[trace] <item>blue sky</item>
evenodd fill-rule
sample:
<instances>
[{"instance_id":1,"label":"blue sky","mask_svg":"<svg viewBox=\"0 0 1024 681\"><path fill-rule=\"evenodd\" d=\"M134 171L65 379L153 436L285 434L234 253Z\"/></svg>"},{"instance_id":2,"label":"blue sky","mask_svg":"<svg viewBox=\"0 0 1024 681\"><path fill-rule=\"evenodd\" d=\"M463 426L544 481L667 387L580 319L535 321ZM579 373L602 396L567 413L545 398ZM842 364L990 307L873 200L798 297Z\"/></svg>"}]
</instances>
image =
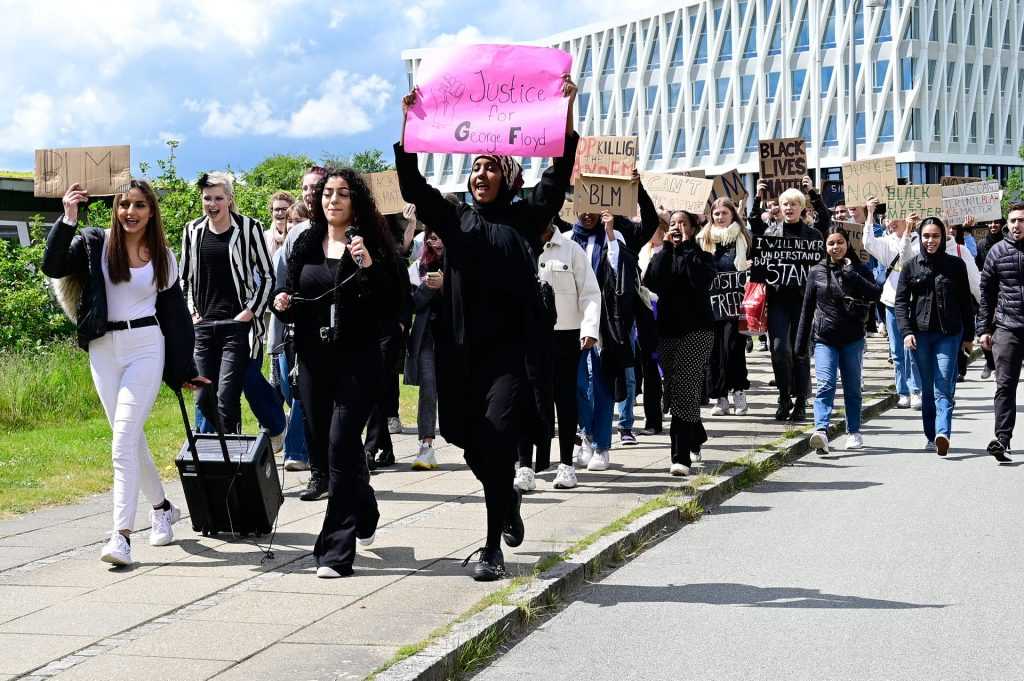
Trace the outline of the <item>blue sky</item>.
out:
<instances>
[{"instance_id":1,"label":"blue sky","mask_svg":"<svg viewBox=\"0 0 1024 681\"><path fill-rule=\"evenodd\" d=\"M34 148L131 143L134 163L166 157L165 138L179 138L178 165L184 176L228 166L241 171L273 153L346 155L376 146L388 156L400 125L400 99L408 85L400 54L405 48L536 39L577 26L681 3L658 0L580 0L570 3L541 0L390 0L321 2L288 0L157 0L128 3L84 2L65 0L5 0L0 32L6 63L0 74L0 169L31 170Z\"/></svg>"}]
</instances>

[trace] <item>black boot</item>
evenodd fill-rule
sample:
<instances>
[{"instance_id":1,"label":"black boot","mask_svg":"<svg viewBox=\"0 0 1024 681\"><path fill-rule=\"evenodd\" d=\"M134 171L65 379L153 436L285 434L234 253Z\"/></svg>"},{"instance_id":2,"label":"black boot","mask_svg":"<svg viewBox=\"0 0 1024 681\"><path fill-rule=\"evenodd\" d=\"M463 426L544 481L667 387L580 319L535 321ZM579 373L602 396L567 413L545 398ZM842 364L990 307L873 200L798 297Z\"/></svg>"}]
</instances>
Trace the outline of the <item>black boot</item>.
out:
<instances>
[{"instance_id":1,"label":"black boot","mask_svg":"<svg viewBox=\"0 0 1024 681\"><path fill-rule=\"evenodd\" d=\"M389 467L395 464L396 460L393 450L383 450L376 456L375 467L378 468L382 468Z\"/></svg>"},{"instance_id":2,"label":"black boot","mask_svg":"<svg viewBox=\"0 0 1024 681\"><path fill-rule=\"evenodd\" d=\"M495 581L504 578L506 574L504 559L500 547L492 549L485 547L481 547L469 555L462 563L464 568L475 555L479 554L480 558L473 570L473 579L477 581Z\"/></svg>"},{"instance_id":3,"label":"black boot","mask_svg":"<svg viewBox=\"0 0 1024 681\"><path fill-rule=\"evenodd\" d=\"M523 542L525 535L525 526L521 514L522 493L518 489L512 488L513 500L507 512L507 516L502 535L506 545L512 548L518 547Z\"/></svg>"},{"instance_id":4,"label":"black boot","mask_svg":"<svg viewBox=\"0 0 1024 681\"><path fill-rule=\"evenodd\" d=\"M788 395L780 396L778 402L778 407L775 416L775 420L780 421L785 421L790 417L790 413L793 407L792 401Z\"/></svg>"},{"instance_id":5,"label":"black boot","mask_svg":"<svg viewBox=\"0 0 1024 681\"><path fill-rule=\"evenodd\" d=\"M803 422L807 420L806 399L804 398L797 398L789 416L789 421L794 423Z\"/></svg>"},{"instance_id":6,"label":"black boot","mask_svg":"<svg viewBox=\"0 0 1024 681\"><path fill-rule=\"evenodd\" d=\"M317 472L311 474L306 489L299 496L300 500L305 501L315 501L324 497L328 492L328 486L327 479Z\"/></svg>"}]
</instances>

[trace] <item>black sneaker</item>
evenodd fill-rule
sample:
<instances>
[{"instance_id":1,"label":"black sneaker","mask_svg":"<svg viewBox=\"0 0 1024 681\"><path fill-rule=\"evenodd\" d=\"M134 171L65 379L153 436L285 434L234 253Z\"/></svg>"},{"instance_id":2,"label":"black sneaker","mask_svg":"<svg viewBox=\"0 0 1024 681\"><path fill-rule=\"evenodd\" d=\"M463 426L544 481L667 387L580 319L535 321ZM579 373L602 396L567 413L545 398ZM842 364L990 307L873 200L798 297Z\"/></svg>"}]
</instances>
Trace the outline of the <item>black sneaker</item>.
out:
<instances>
[{"instance_id":1,"label":"black sneaker","mask_svg":"<svg viewBox=\"0 0 1024 681\"><path fill-rule=\"evenodd\" d=\"M299 499L303 501L315 501L320 499L327 495L328 491L328 481L319 475L315 474L310 476L306 489L300 494Z\"/></svg>"},{"instance_id":2,"label":"black sneaker","mask_svg":"<svg viewBox=\"0 0 1024 681\"><path fill-rule=\"evenodd\" d=\"M372 473L377 469L377 462L374 453L369 451L364 451L365 458L368 470Z\"/></svg>"},{"instance_id":3,"label":"black sneaker","mask_svg":"<svg viewBox=\"0 0 1024 681\"><path fill-rule=\"evenodd\" d=\"M393 450L382 450L377 456L375 464L376 468L385 468L394 465L396 461Z\"/></svg>"},{"instance_id":4,"label":"black sneaker","mask_svg":"<svg viewBox=\"0 0 1024 681\"><path fill-rule=\"evenodd\" d=\"M661 426L655 427L649 426L640 430L638 434L645 436L652 436L661 435L663 432L663 427Z\"/></svg>"},{"instance_id":5,"label":"black sneaker","mask_svg":"<svg viewBox=\"0 0 1024 681\"><path fill-rule=\"evenodd\" d=\"M467 566L470 560L479 553L481 557L474 568L472 576L474 580L483 582L494 581L504 578L506 574L504 559L500 547L489 551L486 547L481 547L466 557L462 564L463 567Z\"/></svg>"},{"instance_id":6,"label":"black sneaker","mask_svg":"<svg viewBox=\"0 0 1024 681\"><path fill-rule=\"evenodd\" d=\"M621 429L620 432L620 441L621 445L626 446L633 446L639 444L634 434L631 429Z\"/></svg>"},{"instance_id":7,"label":"black sneaker","mask_svg":"<svg viewBox=\"0 0 1024 681\"><path fill-rule=\"evenodd\" d=\"M514 548L519 546L523 542L525 535L525 526L521 514L522 493L518 489L513 488L514 499L512 504L508 510L508 514L503 531L503 538L507 546Z\"/></svg>"},{"instance_id":8,"label":"black sneaker","mask_svg":"<svg viewBox=\"0 0 1024 681\"><path fill-rule=\"evenodd\" d=\"M1009 455L1011 454L1009 447L998 439L994 439L988 444L987 449L988 453L994 457L999 463L1010 463L1012 460Z\"/></svg>"},{"instance_id":9,"label":"black sneaker","mask_svg":"<svg viewBox=\"0 0 1024 681\"><path fill-rule=\"evenodd\" d=\"M780 421L785 421L790 417L790 413L793 407L793 404L789 397L783 397L779 399L778 406L775 416L775 420Z\"/></svg>"},{"instance_id":10,"label":"black sneaker","mask_svg":"<svg viewBox=\"0 0 1024 681\"><path fill-rule=\"evenodd\" d=\"M794 405L789 415L788 420L791 422L802 422L807 420L806 402L803 400L797 400Z\"/></svg>"}]
</instances>

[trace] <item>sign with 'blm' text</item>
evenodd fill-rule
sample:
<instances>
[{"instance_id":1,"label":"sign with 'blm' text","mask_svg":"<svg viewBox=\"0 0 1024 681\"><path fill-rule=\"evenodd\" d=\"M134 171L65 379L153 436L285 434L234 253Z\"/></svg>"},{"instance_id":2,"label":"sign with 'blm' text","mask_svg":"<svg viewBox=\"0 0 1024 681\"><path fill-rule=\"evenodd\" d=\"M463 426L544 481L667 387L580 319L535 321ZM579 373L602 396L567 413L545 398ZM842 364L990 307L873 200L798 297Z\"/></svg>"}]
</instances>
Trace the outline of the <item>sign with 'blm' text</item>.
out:
<instances>
[{"instance_id":1,"label":"sign with 'blm' text","mask_svg":"<svg viewBox=\"0 0 1024 681\"><path fill-rule=\"evenodd\" d=\"M380 213L386 215L402 213L406 204L401 194L397 172L392 170L368 174L365 177L372 195Z\"/></svg>"},{"instance_id":2,"label":"sign with 'blm' text","mask_svg":"<svg viewBox=\"0 0 1024 681\"><path fill-rule=\"evenodd\" d=\"M712 281L709 293L712 310L716 321L726 321L738 319L741 315L740 306L744 297L745 287L749 277L748 272L732 272L719 272Z\"/></svg>"},{"instance_id":3,"label":"sign with 'blm' text","mask_svg":"<svg viewBox=\"0 0 1024 681\"><path fill-rule=\"evenodd\" d=\"M768 184L767 192L769 197L777 197L785 190L791 188L800 188L803 177L807 175L807 160L805 142L802 138L782 138L759 141L760 179Z\"/></svg>"},{"instance_id":4,"label":"sign with 'blm' text","mask_svg":"<svg viewBox=\"0 0 1024 681\"><path fill-rule=\"evenodd\" d=\"M631 179L636 167L638 142L636 136L628 137L600 136L595 137L590 136L581 138L577 147L576 158L572 176L573 183L581 174L593 178Z\"/></svg>"},{"instance_id":5,"label":"sign with 'blm' text","mask_svg":"<svg viewBox=\"0 0 1024 681\"><path fill-rule=\"evenodd\" d=\"M887 187L886 200L886 214L891 219L904 219L912 213L917 213L921 219L928 217L942 217L942 186L935 184L928 184L924 185L901 185Z\"/></svg>"},{"instance_id":6,"label":"sign with 'blm' text","mask_svg":"<svg viewBox=\"0 0 1024 681\"><path fill-rule=\"evenodd\" d=\"M408 112L403 142L408 152L486 153L533 157L561 157L564 151L568 99L562 95L562 75L570 70L571 58L568 53L552 48L512 45L464 45L431 53L422 60L417 73L418 98Z\"/></svg>"},{"instance_id":7,"label":"sign with 'blm' text","mask_svg":"<svg viewBox=\"0 0 1024 681\"><path fill-rule=\"evenodd\" d=\"M572 203L575 210L578 214L591 213L600 213L606 210L613 215L632 217L638 212L638 184L630 179L591 178L587 176L580 176L575 183Z\"/></svg>"},{"instance_id":8,"label":"sign with 'blm' text","mask_svg":"<svg viewBox=\"0 0 1024 681\"><path fill-rule=\"evenodd\" d=\"M34 194L38 197L62 197L70 186L79 183L90 196L108 196L126 191L131 180L130 167L130 147L126 144L120 146L67 148L57 149L36 149L35 154L34 179Z\"/></svg>"},{"instance_id":9,"label":"sign with 'blm' text","mask_svg":"<svg viewBox=\"0 0 1024 681\"><path fill-rule=\"evenodd\" d=\"M765 283L776 288L794 288L803 289L810 268L821 261L825 253L824 242L820 239L803 239L791 237L754 236L753 265L750 271L750 281Z\"/></svg>"}]
</instances>

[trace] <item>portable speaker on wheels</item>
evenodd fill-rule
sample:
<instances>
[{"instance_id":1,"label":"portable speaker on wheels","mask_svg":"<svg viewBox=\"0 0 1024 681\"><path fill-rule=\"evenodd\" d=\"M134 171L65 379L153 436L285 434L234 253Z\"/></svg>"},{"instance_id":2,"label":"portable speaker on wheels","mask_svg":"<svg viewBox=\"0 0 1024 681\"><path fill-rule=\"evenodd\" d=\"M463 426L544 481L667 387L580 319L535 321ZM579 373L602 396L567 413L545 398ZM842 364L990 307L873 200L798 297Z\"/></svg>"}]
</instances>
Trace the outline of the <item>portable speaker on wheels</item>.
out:
<instances>
[{"instance_id":1,"label":"portable speaker on wheels","mask_svg":"<svg viewBox=\"0 0 1024 681\"><path fill-rule=\"evenodd\" d=\"M184 399L180 389L177 394L187 438L175 460L185 495L193 530L207 536L223 531L244 536L252 534L258 536L271 532L283 501L283 494L269 437L263 432L256 436L193 433Z\"/></svg>"}]
</instances>

